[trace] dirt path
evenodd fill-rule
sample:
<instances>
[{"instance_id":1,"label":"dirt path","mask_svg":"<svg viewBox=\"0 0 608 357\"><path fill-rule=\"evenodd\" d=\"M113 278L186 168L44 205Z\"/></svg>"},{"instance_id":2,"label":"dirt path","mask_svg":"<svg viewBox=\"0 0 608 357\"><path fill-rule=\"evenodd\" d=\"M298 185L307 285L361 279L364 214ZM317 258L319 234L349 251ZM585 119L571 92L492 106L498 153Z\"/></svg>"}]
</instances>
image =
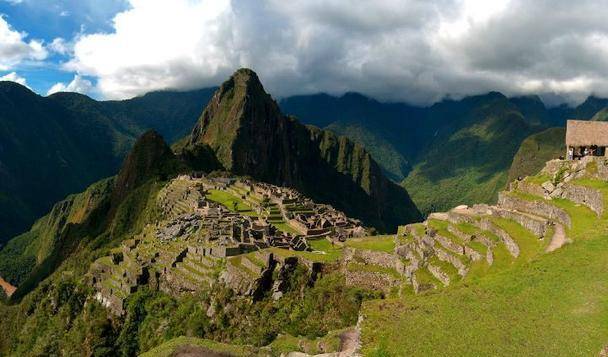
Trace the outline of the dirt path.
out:
<instances>
[{"instance_id":1,"label":"dirt path","mask_svg":"<svg viewBox=\"0 0 608 357\"><path fill-rule=\"evenodd\" d=\"M570 242L570 239L567 238L563 225L556 223L555 226L555 231L550 243L549 244L546 249L546 252L551 252L561 247L565 244Z\"/></svg>"},{"instance_id":2,"label":"dirt path","mask_svg":"<svg viewBox=\"0 0 608 357\"><path fill-rule=\"evenodd\" d=\"M358 347L359 341L359 333L357 329L346 331L339 336L341 341L340 346L340 356L352 356L356 351Z\"/></svg>"},{"instance_id":3,"label":"dirt path","mask_svg":"<svg viewBox=\"0 0 608 357\"><path fill-rule=\"evenodd\" d=\"M9 297L15 292L16 288L16 287L13 286L0 277L0 287L4 290L5 294Z\"/></svg>"}]
</instances>

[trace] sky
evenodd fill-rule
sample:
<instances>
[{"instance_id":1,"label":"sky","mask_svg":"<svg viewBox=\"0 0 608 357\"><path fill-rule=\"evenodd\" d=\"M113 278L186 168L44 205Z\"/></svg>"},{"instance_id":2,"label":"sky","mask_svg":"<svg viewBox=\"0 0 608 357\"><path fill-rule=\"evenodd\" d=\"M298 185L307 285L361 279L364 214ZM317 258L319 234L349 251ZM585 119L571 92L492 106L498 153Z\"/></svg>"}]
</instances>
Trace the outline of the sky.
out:
<instances>
[{"instance_id":1,"label":"sky","mask_svg":"<svg viewBox=\"0 0 608 357\"><path fill-rule=\"evenodd\" d=\"M566 102L572 105L581 102L589 95L608 96L608 0L389 0L79 0L0 0L0 79L16 81L43 95L61 91L75 91L100 99L123 99L162 89L188 90L219 85L236 69L247 66L257 72L267 90L276 97L323 92L338 95L347 92L359 92L383 101L401 101L425 106L447 97L454 98L495 91L510 95L538 94L550 105Z\"/></svg>"}]
</instances>

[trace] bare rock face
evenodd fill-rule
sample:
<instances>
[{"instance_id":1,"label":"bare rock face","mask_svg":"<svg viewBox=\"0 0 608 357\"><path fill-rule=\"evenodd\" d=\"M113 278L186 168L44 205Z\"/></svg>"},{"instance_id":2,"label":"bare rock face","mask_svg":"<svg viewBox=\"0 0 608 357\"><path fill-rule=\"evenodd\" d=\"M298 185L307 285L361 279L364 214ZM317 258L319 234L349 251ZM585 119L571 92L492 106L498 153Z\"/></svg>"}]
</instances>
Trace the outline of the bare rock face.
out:
<instances>
[{"instance_id":1,"label":"bare rock face","mask_svg":"<svg viewBox=\"0 0 608 357\"><path fill-rule=\"evenodd\" d=\"M216 156L218 162L227 170L239 175L249 175L259 180L284 186L291 186L317 201L331 204L349 215L363 220L367 224L385 230L394 230L397 225L420 220L420 214L405 190L385 177L379 166L362 146L324 130L303 125L293 118L284 116L275 101L265 91L256 74L248 69L240 69L218 89L191 133L184 155L191 158L195 157L194 152L207 148Z\"/></svg>"}]
</instances>

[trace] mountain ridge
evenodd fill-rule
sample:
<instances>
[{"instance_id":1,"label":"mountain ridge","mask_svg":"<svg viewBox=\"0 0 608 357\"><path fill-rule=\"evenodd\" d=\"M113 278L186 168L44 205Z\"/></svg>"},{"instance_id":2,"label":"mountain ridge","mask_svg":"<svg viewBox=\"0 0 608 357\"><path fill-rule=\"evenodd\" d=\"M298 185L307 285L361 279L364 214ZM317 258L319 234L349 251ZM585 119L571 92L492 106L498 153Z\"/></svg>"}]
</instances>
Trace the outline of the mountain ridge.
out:
<instances>
[{"instance_id":1,"label":"mountain ridge","mask_svg":"<svg viewBox=\"0 0 608 357\"><path fill-rule=\"evenodd\" d=\"M278 105L264 89L255 72L248 69L241 69L225 82L215 94L192 131L186 151L192 151L200 144L212 149L225 169L239 175L249 175L263 181L296 188L316 200L333 204L338 208L383 230L395 228L399 221L416 221L420 215L406 192L384 177L378 165L363 147L335 134L316 128L302 125L296 119L282 115ZM396 209L387 204L389 199L395 205Z\"/></svg>"}]
</instances>

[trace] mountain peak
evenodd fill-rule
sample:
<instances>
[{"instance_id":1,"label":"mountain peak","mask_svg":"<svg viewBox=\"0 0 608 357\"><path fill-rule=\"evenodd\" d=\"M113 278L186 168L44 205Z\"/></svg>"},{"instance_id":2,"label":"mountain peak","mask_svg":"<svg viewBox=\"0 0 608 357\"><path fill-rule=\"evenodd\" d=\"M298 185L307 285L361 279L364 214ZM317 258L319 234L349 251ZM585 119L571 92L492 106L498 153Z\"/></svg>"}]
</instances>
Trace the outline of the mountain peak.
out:
<instances>
[{"instance_id":1,"label":"mountain peak","mask_svg":"<svg viewBox=\"0 0 608 357\"><path fill-rule=\"evenodd\" d=\"M0 94L6 94L13 95L17 94L24 95L35 95L35 93L33 92L27 87L21 84L11 81L0 81Z\"/></svg>"},{"instance_id":2,"label":"mountain peak","mask_svg":"<svg viewBox=\"0 0 608 357\"><path fill-rule=\"evenodd\" d=\"M413 221L419 218L419 213L405 190L384 177L378 165L363 148L344 138L339 138L329 132L310 128L282 114L276 102L265 91L257 75L251 69L240 69L221 85L199 119L183 152L184 158L197 159L196 152L211 152L224 169L238 175L248 175L258 180L280 185L293 187L322 202L330 202L350 214L379 227L394 227L397 222Z\"/></svg>"},{"instance_id":3,"label":"mountain peak","mask_svg":"<svg viewBox=\"0 0 608 357\"><path fill-rule=\"evenodd\" d=\"M227 93L234 92L244 93L248 95L262 94L266 94L262 84L257 75L253 70L246 68L241 68L234 72L232 76L225 82L221 85L219 93L222 96Z\"/></svg>"},{"instance_id":4,"label":"mountain peak","mask_svg":"<svg viewBox=\"0 0 608 357\"><path fill-rule=\"evenodd\" d=\"M170 148L160 134L154 130L150 130L146 132L137 140L128 156L126 157L117 178L113 196L113 202L120 202L130 192L148 180L156 176L163 178L163 179L175 173L179 167L179 163Z\"/></svg>"}]
</instances>

